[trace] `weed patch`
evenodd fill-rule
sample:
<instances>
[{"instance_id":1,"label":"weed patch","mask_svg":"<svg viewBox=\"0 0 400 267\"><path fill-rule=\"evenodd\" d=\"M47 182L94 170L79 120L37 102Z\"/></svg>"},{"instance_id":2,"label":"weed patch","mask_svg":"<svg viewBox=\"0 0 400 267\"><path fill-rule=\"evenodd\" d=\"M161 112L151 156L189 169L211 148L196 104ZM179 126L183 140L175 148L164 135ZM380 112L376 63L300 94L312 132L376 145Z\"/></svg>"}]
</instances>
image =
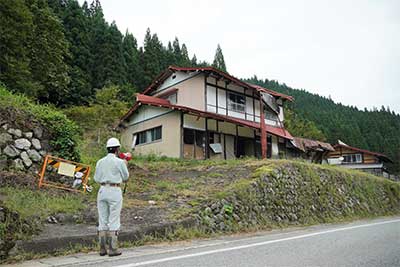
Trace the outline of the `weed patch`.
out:
<instances>
[{"instance_id":1,"label":"weed patch","mask_svg":"<svg viewBox=\"0 0 400 267\"><path fill-rule=\"evenodd\" d=\"M5 187L0 189L0 193L4 195L4 203L6 207L19 213L21 217L26 219L33 216L43 219L50 215L58 213L68 213L72 214L82 210L84 208L83 201L83 196L79 194L70 194L66 193L61 196L55 196L42 190L43 191L20 188Z\"/></svg>"}]
</instances>

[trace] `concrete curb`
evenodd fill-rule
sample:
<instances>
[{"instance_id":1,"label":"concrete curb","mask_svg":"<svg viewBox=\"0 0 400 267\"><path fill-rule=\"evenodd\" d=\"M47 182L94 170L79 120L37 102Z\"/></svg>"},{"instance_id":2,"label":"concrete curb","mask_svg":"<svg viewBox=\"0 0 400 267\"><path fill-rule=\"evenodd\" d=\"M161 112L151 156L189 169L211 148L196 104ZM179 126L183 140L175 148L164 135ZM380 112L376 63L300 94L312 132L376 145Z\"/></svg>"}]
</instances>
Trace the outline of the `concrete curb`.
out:
<instances>
[{"instance_id":1,"label":"concrete curb","mask_svg":"<svg viewBox=\"0 0 400 267\"><path fill-rule=\"evenodd\" d=\"M21 251L31 253L53 253L68 250L74 247L79 246L93 247L97 245L97 233L94 234L81 236L68 236L64 237L35 240L25 242L18 244L18 250ZM181 221L164 224L160 224L152 225L136 231L121 232L119 236L119 241L125 242L130 241L140 241L144 236L151 235L159 237L163 237L169 232L179 227L189 228L196 225L196 219L190 218Z\"/></svg>"}]
</instances>

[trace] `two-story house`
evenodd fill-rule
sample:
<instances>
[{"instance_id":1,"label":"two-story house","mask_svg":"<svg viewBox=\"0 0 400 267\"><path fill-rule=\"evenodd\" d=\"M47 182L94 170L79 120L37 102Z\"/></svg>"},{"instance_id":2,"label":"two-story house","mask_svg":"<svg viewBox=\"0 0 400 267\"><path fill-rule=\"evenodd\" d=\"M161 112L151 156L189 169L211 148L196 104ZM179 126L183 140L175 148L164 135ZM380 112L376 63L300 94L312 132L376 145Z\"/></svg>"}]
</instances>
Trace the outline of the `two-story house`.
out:
<instances>
[{"instance_id":1,"label":"two-story house","mask_svg":"<svg viewBox=\"0 0 400 267\"><path fill-rule=\"evenodd\" d=\"M228 159L246 156L265 157L278 157L280 148L285 148L293 138L283 125L284 118L283 107L284 101L293 101L292 97L255 85L244 82L226 73L211 67L191 67L187 68L171 66L160 74L144 92L136 95L136 103L121 119L117 127L120 131L122 144L128 148L135 148L135 153L164 155L169 157L195 159L215 158Z\"/></svg>"}]
</instances>

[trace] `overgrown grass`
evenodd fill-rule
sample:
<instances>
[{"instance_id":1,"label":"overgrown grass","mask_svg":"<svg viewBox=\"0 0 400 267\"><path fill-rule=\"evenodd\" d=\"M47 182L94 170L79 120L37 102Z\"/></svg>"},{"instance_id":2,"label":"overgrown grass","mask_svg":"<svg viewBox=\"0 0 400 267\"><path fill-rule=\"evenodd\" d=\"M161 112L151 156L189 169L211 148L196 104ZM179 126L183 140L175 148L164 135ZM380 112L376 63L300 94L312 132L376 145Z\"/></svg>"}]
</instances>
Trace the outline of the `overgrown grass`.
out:
<instances>
[{"instance_id":1,"label":"overgrown grass","mask_svg":"<svg viewBox=\"0 0 400 267\"><path fill-rule=\"evenodd\" d=\"M18 212L23 219L28 219L34 216L43 219L50 215L58 213L66 213L73 214L81 211L84 207L83 201L84 197L80 194L69 194L67 193L61 196L56 196L43 191L33 191L29 189L21 188L4 187L0 189L0 193L4 195L4 205L11 210Z\"/></svg>"},{"instance_id":2,"label":"overgrown grass","mask_svg":"<svg viewBox=\"0 0 400 267\"><path fill-rule=\"evenodd\" d=\"M134 164L141 167L145 166L150 169L159 169L163 167L167 167L172 170L179 171L186 170L189 168L197 168L195 167L208 168L218 166L225 166L228 168L256 160L251 158L241 159L222 160L214 159L201 160L189 159L172 158L163 156L159 156L154 154L143 156L145 155L134 155L132 160L129 164Z\"/></svg>"}]
</instances>

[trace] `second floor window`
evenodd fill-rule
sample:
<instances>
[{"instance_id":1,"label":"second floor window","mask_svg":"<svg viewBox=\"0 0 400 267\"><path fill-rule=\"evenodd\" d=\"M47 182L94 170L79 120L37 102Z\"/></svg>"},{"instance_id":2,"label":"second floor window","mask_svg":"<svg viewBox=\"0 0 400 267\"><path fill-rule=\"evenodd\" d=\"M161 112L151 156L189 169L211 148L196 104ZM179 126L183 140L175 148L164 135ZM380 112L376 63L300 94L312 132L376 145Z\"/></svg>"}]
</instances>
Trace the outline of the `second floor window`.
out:
<instances>
[{"instance_id":1,"label":"second floor window","mask_svg":"<svg viewBox=\"0 0 400 267\"><path fill-rule=\"evenodd\" d=\"M267 107L264 110L264 114L266 119L276 121L278 120L278 116L271 110Z\"/></svg>"},{"instance_id":2,"label":"second floor window","mask_svg":"<svg viewBox=\"0 0 400 267\"><path fill-rule=\"evenodd\" d=\"M228 106L230 110L240 112L245 112L246 108L246 105L245 96L238 94L230 92L228 92Z\"/></svg>"}]
</instances>

